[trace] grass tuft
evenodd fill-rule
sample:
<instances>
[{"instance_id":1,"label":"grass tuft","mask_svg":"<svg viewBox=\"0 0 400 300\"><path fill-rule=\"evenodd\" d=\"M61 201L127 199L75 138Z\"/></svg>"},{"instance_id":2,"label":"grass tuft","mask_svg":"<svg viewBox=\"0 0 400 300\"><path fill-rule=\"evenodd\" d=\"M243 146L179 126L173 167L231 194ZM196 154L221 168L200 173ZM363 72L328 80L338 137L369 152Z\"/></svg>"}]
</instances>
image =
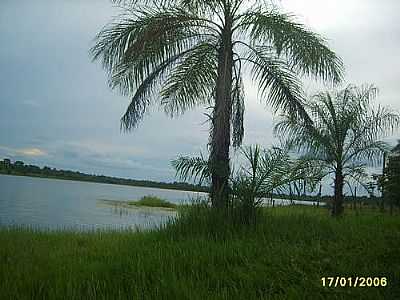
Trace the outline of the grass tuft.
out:
<instances>
[{"instance_id":1,"label":"grass tuft","mask_svg":"<svg viewBox=\"0 0 400 300\"><path fill-rule=\"evenodd\" d=\"M153 196L149 195L151 196L143 196L140 200L136 201L129 201L128 203L129 205L140 206L152 207L163 208L167 208L176 209L177 205L160 198Z\"/></svg>"}]
</instances>

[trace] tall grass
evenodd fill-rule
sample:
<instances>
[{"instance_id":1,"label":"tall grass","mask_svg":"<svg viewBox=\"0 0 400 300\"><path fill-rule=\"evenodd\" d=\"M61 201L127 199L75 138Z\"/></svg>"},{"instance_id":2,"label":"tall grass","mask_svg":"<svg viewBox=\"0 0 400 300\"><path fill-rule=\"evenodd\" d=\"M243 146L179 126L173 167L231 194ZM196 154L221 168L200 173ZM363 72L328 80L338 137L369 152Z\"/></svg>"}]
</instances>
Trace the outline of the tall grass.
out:
<instances>
[{"instance_id":1,"label":"tall grass","mask_svg":"<svg viewBox=\"0 0 400 300\"><path fill-rule=\"evenodd\" d=\"M196 205L191 209L181 209L181 217L156 230L148 232L105 232L101 231L90 233L61 232L42 232L23 229L0 229L0 299L7 299L325 299L400 299L400 260L398 246L400 242L400 218L374 214L352 215L337 219L330 218L325 209L290 207L260 210L256 223L241 227L236 216L213 211L207 205ZM386 288L323 288L320 281L322 276L387 276L389 284Z\"/></svg>"}]
</instances>

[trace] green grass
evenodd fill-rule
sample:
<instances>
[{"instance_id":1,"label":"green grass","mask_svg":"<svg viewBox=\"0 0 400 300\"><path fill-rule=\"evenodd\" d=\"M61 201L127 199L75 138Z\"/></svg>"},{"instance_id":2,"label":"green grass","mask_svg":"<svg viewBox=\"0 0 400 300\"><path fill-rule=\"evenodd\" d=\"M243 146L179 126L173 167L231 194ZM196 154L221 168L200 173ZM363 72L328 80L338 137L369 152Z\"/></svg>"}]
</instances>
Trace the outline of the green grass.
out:
<instances>
[{"instance_id":1,"label":"green grass","mask_svg":"<svg viewBox=\"0 0 400 300\"><path fill-rule=\"evenodd\" d=\"M140 206L152 207L163 208L167 208L176 209L178 205L169 202L165 200L159 198L155 196L143 196L140 200L136 201L129 201L128 203L129 205Z\"/></svg>"},{"instance_id":2,"label":"green grass","mask_svg":"<svg viewBox=\"0 0 400 300\"><path fill-rule=\"evenodd\" d=\"M324 209L297 207L266 209L259 217L257 225L244 227L239 225L228 217L211 212L206 207L197 206L181 211L182 217L160 229L149 232L101 232L85 233L63 232L39 232L22 229L0 229L0 299L260 299L400 299L400 217L367 212L357 215L351 213L340 219L332 219ZM372 288L322 288L321 278L325 276L386 276L389 283L388 287Z\"/></svg>"}]
</instances>

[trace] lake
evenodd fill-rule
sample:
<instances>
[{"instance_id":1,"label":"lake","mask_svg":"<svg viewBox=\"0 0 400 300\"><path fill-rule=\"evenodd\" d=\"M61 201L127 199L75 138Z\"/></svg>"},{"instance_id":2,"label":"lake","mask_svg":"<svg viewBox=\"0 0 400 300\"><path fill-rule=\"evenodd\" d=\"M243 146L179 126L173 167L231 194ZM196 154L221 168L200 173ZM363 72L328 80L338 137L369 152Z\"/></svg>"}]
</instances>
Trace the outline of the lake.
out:
<instances>
[{"instance_id":1,"label":"lake","mask_svg":"<svg viewBox=\"0 0 400 300\"><path fill-rule=\"evenodd\" d=\"M26 226L45 229L72 229L81 230L104 229L139 228L153 227L175 216L175 212L161 209L147 208L126 208L105 204L101 199L122 201L139 200L142 196L153 195L177 204L190 201L206 195L202 193L139 187L124 186L107 184L63 180L16 176L0 175L0 226Z\"/></svg>"},{"instance_id":2,"label":"lake","mask_svg":"<svg viewBox=\"0 0 400 300\"><path fill-rule=\"evenodd\" d=\"M122 229L149 228L157 226L176 216L174 211L164 209L136 207L128 208L117 205L106 204L104 200L126 201L137 200L146 195L153 195L177 204L187 203L200 198L205 199L207 194L203 193L171 190L106 184L41 178L16 176L0 175L0 226L25 226L43 229L69 229L85 231L99 229ZM275 199L275 205L289 205L291 201ZM312 202L294 201L294 204L312 205ZM266 199L263 205L270 205Z\"/></svg>"}]
</instances>

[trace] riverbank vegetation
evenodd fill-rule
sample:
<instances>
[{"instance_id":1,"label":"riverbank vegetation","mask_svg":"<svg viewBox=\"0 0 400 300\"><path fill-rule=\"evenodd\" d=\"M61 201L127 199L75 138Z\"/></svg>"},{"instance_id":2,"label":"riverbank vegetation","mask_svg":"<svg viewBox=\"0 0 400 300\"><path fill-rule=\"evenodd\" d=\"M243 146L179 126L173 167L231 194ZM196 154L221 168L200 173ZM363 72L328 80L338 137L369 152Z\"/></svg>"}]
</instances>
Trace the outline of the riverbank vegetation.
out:
<instances>
[{"instance_id":1,"label":"riverbank vegetation","mask_svg":"<svg viewBox=\"0 0 400 300\"><path fill-rule=\"evenodd\" d=\"M331 218L326 209L313 207L293 207L271 208L260 211L256 223L244 227L233 215L217 215L216 211L201 205L181 214L180 218L157 230L145 232L95 232L89 233L67 232L43 232L21 229L0 229L0 290L2 299L215 299L397 299L400 294L400 258L398 254L398 246L400 242L400 218L369 211L357 215L348 210L343 218ZM357 276L387 278L387 287L323 287L321 278L329 276L353 277Z\"/></svg>"}]
</instances>

